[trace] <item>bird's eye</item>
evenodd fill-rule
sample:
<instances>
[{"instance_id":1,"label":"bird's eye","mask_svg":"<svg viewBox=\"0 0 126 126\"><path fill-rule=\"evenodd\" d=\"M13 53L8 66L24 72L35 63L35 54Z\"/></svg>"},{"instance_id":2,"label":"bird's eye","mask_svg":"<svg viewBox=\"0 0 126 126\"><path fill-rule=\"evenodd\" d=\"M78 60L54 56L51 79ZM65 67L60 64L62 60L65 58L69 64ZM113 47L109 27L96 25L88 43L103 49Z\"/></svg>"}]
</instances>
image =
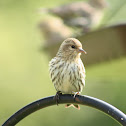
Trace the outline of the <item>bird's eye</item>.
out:
<instances>
[{"instance_id":1,"label":"bird's eye","mask_svg":"<svg viewBox=\"0 0 126 126\"><path fill-rule=\"evenodd\" d=\"M75 46L73 45L70 47L75 49Z\"/></svg>"}]
</instances>

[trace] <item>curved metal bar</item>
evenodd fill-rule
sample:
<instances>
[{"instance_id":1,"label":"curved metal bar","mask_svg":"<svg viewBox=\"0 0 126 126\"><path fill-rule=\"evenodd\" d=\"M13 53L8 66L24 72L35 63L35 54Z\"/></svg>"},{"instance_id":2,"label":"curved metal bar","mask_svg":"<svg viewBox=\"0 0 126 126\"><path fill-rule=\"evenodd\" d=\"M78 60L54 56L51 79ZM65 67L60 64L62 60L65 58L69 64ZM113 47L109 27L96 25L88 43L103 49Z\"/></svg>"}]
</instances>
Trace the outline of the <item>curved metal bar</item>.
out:
<instances>
[{"instance_id":1,"label":"curved metal bar","mask_svg":"<svg viewBox=\"0 0 126 126\"><path fill-rule=\"evenodd\" d=\"M76 95L75 99L74 100L73 95L67 94L63 94L65 95L60 95L60 97L59 104L70 103L75 103L88 106L95 108L102 111L107 114L114 118L115 120L124 126L126 126L126 115L118 109L111 105L103 101L96 98L95 98L88 96ZM36 101L28 105L27 105L18 111L9 118L2 126L13 126L15 125L24 118L34 112L40 109L42 109L49 106L54 105L56 105L56 100L55 102L54 96L49 96L51 97L47 97Z\"/></svg>"}]
</instances>

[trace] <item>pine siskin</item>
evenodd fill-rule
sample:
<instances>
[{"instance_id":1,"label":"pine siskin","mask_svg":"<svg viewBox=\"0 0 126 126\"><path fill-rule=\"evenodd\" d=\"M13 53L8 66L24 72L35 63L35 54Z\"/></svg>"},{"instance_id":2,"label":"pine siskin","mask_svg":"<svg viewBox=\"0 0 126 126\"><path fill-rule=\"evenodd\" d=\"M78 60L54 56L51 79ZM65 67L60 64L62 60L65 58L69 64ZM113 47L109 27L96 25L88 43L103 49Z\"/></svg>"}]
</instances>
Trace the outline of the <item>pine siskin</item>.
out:
<instances>
[{"instance_id":1,"label":"pine siskin","mask_svg":"<svg viewBox=\"0 0 126 126\"><path fill-rule=\"evenodd\" d=\"M85 69L83 64L80 58L81 53L84 52L86 55L86 52L82 49L82 45L79 40L78 40L74 38L69 38L65 40L64 40L60 47L58 53L57 51L56 57L55 57L50 61L49 65L50 69L50 73L51 79L58 94L60 91L61 93L70 94L75 94L75 95L80 93L85 85ZM79 105L72 105L74 107L78 109L80 109ZM72 106L69 104L67 104L66 107Z\"/></svg>"}]
</instances>

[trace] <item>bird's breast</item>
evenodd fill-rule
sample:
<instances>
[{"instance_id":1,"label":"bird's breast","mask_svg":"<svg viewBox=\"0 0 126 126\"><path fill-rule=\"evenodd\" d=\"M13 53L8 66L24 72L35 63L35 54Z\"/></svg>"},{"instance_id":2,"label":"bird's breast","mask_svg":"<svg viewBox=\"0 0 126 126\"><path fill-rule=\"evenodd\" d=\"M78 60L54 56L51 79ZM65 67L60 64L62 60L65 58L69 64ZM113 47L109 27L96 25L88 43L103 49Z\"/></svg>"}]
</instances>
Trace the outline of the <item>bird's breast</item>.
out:
<instances>
[{"instance_id":1,"label":"bird's breast","mask_svg":"<svg viewBox=\"0 0 126 126\"><path fill-rule=\"evenodd\" d=\"M50 73L52 81L57 91L61 91L62 93L66 93L81 92L85 83L85 77L83 73L84 67L82 68L80 68L84 65L80 62L81 63L71 62L67 62L60 60L59 62L52 60L54 61L50 63Z\"/></svg>"},{"instance_id":2,"label":"bird's breast","mask_svg":"<svg viewBox=\"0 0 126 126\"><path fill-rule=\"evenodd\" d=\"M61 72L60 78L62 81L61 85L59 86L59 90L64 93L70 93L77 92L81 91L83 86L84 86L85 82L84 78L83 80L83 74L81 77L81 71L78 65L79 64L73 63L71 63L67 62L62 69Z\"/></svg>"}]
</instances>

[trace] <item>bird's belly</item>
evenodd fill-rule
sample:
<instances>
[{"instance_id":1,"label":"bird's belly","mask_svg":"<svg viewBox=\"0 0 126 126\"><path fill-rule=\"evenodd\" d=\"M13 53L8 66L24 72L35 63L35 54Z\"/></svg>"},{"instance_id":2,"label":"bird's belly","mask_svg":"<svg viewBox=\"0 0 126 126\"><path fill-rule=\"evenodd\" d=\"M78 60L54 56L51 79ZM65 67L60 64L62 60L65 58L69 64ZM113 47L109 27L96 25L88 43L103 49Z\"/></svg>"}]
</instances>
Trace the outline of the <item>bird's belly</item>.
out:
<instances>
[{"instance_id":1,"label":"bird's belly","mask_svg":"<svg viewBox=\"0 0 126 126\"><path fill-rule=\"evenodd\" d=\"M74 89L73 88L71 85L64 83L66 84L61 84L63 85L59 86L59 90L63 93L68 94L72 94L72 93L77 91Z\"/></svg>"},{"instance_id":2,"label":"bird's belly","mask_svg":"<svg viewBox=\"0 0 126 126\"><path fill-rule=\"evenodd\" d=\"M70 81L69 77L67 75L63 81L63 82L59 87L59 91L63 92L61 93L72 94L74 92L79 92L79 89L78 91L76 87L75 89L75 85L74 87L75 83L72 84Z\"/></svg>"},{"instance_id":3,"label":"bird's belly","mask_svg":"<svg viewBox=\"0 0 126 126\"><path fill-rule=\"evenodd\" d=\"M69 93L68 94L70 93L71 94L73 90L72 91L72 86L68 83L63 83L60 87L59 85L59 90L63 93L67 93L65 94Z\"/></svg>"},{"instance_id":4,"label":"bird's belly","mask_svg":"<svg viewBox=\"0 0 126 126\"><path fill-rule=\"evenodd\" d=\"M73 63L72 63L68 65L68 63L63 63L66 65L64 65L58 69L59 70L54 72L56 73L53 78L55 79L52 79L55 87L57 91L61 91L63 93L67 94L71 94L75 92L81 92L84 86L85 82L85 77L81 71L80 70L77 64Z\"/></svg>"}]
</instances>

